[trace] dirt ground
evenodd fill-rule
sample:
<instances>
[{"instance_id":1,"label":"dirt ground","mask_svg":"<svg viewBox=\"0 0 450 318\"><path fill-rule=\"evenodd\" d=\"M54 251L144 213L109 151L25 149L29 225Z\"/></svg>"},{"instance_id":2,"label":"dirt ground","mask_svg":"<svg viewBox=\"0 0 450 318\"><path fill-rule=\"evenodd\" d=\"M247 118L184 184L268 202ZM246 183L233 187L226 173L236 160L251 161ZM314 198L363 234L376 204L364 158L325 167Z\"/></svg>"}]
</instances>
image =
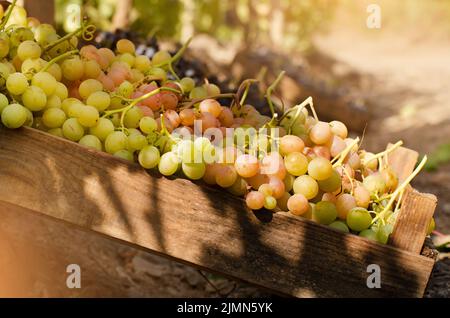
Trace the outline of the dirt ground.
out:
<instances>
[{"instance_id":1,"label":"dirt ground","mask_svg":"<svg viewBox=\"0 0 450 318\"><path fill-rule=\"evenodd\" d=\"M16 215L8 211L2 211L0 226L0 268L16 269L12 272L0 271L0 296L63 297L215 297L219 296L240 297L270 296L259 290L224 278L199 272L194 269L141 251L137 251L123 244L76 229L64 230L53 220L29 215ZM372 118L364 136L364 148L375 152L384 149L388 142L403 140L406 146L416 150L422 154L429 153L442 143L450 141L450 43L435 38L410 34L397 35L393 30L361 30L361 23L357 26L349 24L341 27L337 24L329 28L329 32L316 37L314 43L321 54L337 61L328 72L344 79L347 72L356 72L359 76L358 91L367 99ZM450 165L446 164L434 172L424 172L412 183L418 190L436 194L439 200L436 216L437 231L450 234ZM450 297L450 264L448 255L443 254L436 266L426 295L432 297ZM83 283L81 290L70 290L65 287L66 265L76 263L82 267Z\"/></svg>"}]
</instances>

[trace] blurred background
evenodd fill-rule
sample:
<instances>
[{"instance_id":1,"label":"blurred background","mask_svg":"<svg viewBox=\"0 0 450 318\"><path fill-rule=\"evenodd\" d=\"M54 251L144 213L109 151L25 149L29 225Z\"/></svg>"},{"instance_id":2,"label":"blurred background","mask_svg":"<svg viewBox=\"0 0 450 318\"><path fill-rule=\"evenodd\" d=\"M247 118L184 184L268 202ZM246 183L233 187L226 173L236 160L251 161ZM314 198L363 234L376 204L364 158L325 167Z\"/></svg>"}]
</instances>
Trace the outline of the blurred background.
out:
<instances>
[{"instance_id":1,"label":"blurred background","mask_svg":"<svg viewBox=\"0 0 450 318\"><path fill-rule=\"evenodd\" d=\"M85 0L22 0L30 15L57 26L61 32L70 32L78 26L83 15L97 26L97 45L111 46L123 36L141 44L142 52L150 55L160 47L174 50L192 36L193 40L180 66L194 73L199 80L207 79L220 85L223 90L234 90L245 78L258 78L261 84L251 92L250 101L261 108L266 107L260 93L283 70L287 71L277 92L278 102L290 106L312 95L320 117L328 120L337 119L347 124L355 135L364 135L363 148L375 152L383 150L389 142L404 141L406 146L429 156L426 170L413 181L413 186L419 190L437 195L439 200L436 216L437 231L434 238L437 246L449 242L450 221L450 0L352 1L348 0ZM49 220L22 218L6 213L0 226L0 248L16 251L16 269L23 285L17 283L17 295L46 296L235 296L263 296L262 292L251 287L130 249L115 242L92 236L79 230L64 232ZM450 297L450 266L448 250L444 246L426 295L436 297ZM79 263L84 270L85 286L79 292L65 289L65 264ZM37 270L26 277L19 273L26 262L26 252L34 255ZM14 229L26 225L28 230L18 234ZM58 260L49 256L59 254ZM3 246L9 240L13 245ZM33 288L20 288L32 284Z\"/></svg>"}]
</instances>

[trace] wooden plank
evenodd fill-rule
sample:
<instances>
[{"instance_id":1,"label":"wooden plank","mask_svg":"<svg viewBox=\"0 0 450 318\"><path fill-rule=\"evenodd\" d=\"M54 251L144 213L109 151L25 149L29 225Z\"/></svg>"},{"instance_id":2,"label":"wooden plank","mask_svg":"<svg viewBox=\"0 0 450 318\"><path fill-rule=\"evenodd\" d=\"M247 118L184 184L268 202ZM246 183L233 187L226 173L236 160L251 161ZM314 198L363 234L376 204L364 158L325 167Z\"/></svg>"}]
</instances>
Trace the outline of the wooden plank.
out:
<instances>
[{"instance_id":1,"label":"wooden plank","mask_svg":"<svg viewBox=\"0 0 450 318\"><path fill-rule=\"evenodd\" d=\"M433 216L437 203L437 197L431 194L425 194L414 191L408 191L404 199L395 224L393 232L389 239L389 244L407 251L418 254L421 252L427 233L428 226Z\"/></svg>"},{"instance_id":2,"label":"wooden plank","mask_svg":"<svg viewBox=\"0 0 450 318\"><path fill-rule=\"evenodd\" d=\"M404 147L400 147L388 154L388 163L391 168L395 171L399 179L399 183L403 182L413 171L417 162L419 155L416 151ZM388 148L392 146L390 143L387 147Z\"/></svg>"},{"instance_id":3,"label":"wooden plank","mask_svg":"<svg viewBox=\"0 0 450 318\"><path fill-rule=\"evenodd\" d=\"M54 24L55 14L55 0L40 0L38 1L34 0L24 0L24 8L27 10L28 16L37 18L41 23L45 23Z\"/></svg>"},{"instance_id":4,"label":"wooden plank","mask_svg":"<svg viewBox=\"0 0 450 318\"><path fill-rule=\"evenodd\" d=\"M434 264L433 260L392 247L379 244L354 235L345 234L301 218L292 217L286 213L253 213L247 210L242 199L231 196L222 190L197 185L187 180L151 176L138 166L59 138L28 128L12 131L1 128L0 133L0 200L10 208L17 206L27 211L40 213L108 236L161 255L207 270L243 280L279 293L301 297L421 297ZM381 289L369 289L366 285L368 264L378 264L381 269Z\"/></svg>"}]
</instances>

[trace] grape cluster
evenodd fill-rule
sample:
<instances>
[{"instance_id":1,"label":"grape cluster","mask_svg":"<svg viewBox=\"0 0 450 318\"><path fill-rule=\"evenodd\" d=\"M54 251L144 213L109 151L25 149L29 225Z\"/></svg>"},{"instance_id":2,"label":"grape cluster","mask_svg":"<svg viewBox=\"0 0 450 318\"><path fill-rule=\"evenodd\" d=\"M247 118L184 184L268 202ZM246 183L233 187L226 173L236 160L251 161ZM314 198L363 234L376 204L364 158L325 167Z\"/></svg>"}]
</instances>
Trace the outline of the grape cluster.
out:
<instances>
[{"instance_id":1,"label":"grape cluster","mask_svg":"<svg viewBox=\"0 0 450 318\"><path fill-rule=\"evenodd\" d=\"M395 173L387 164L386 155L401 145L401 141L378 155L359 149L359 138L349 138L346 126L340 121L325 122L318 120L311 98L280 115L275 113L270 96L279 79L268 89L267 95L272 117L263 115L251 105L244 103L250 86L249 81L239 93L222 93L218 86L207 82L198 84L192 77L179 77L174 67L186 48L186 43L175 55L160 49L150 56L137 51L135 44L126 38L115 42L113 49L84 44L78 51L78 35L88 40L93 31L84 23L78 31L61 37L52 26L27 17L25 10L14 3L6 12L0 11L2 22L0 26L0 109L2 125L12 129L29 126L132 162L138 162L144 169L153 169L165 176L177 175L222 188L234 195L244 197L248 209L257 210L288 211L295 216L309 219L344 232L351 232L386 244L398 213L404 189L423 166L424 160L406 181L400 184ZM231 106L225 106L218 101L229 98ZM430 233L434 226L434 220L430 225Z\"/></svg>"}]
</instances>

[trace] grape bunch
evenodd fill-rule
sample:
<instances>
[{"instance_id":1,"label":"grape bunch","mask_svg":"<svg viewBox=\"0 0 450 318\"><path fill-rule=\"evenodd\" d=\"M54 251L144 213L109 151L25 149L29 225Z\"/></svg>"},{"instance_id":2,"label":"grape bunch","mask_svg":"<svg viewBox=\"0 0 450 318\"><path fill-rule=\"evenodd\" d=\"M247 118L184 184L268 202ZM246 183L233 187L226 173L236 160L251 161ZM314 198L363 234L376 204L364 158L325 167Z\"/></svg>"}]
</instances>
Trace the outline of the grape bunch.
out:
<instances>
[{"instance_id":1,"label":"grape bunch","mask_svg":"<svg viewBox=\"0 0 450 318\"><path fill-rule=\"evenodd\" d=\"M254 210L288 211L296 217L305 218L344 232L349 232L386 244L394 225L406 187L424 165L426 157L406 180L400 183L395 173L387 163L387 155L402 144L397 143L381 153L376 154L360 149L360 138L350 138L345 125L340 121L323 122L318 119L311 98L281 114L275 113L271 95L282 75L269 87L266 94L271 116L262 115L254 106L244 103L252 81L244 81L237 93L223 93L217 85L207 82L200 83L191 77L179 77L174 67L186 49L188 42L174 54L160 49L150 57L137 51L134 43L127 39L119 39L112 48L85 45L78 49L78 41L92 39L94 31L90 25L83 23L80 29L63 36L58 35L52 26L27 17L25 10L13 3L6 12L0 11L1 22L0 27L0 111L2 125L12 129L29 126L129 161L139 163L143 168L155 170L165 176L175 175L222 188L234 195L243 197L248 208ZM225 106L220 101L229 100L231 106ZM433 220L429 226L429 233L434 227Z\"/></svg>"}]
</instances>

